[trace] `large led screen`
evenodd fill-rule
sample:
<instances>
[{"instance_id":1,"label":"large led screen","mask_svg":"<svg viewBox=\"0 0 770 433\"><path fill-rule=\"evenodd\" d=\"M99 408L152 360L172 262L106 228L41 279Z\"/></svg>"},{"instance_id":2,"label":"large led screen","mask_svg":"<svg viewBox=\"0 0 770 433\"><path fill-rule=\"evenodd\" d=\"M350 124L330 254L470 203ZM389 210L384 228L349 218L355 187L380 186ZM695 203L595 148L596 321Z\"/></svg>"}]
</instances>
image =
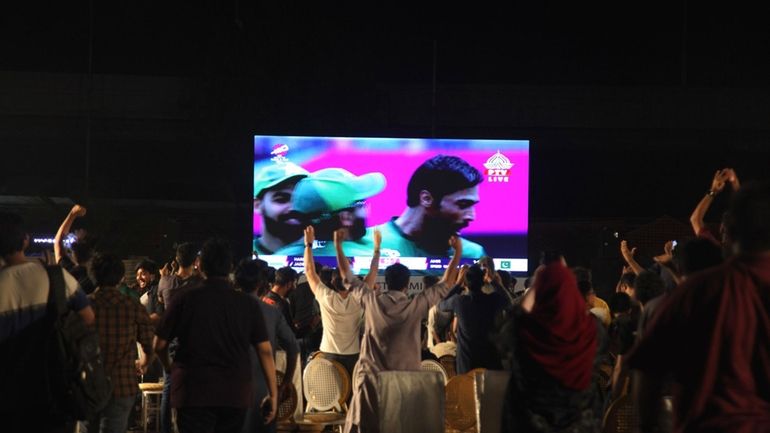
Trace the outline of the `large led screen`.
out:
<instances>
[{"instance_id":1,"label":"large led screen","mask_svg":"<svg viewBox=\"0 0 770 433\"><path fill-rule=\"evenodd\" d=\"M529 140L373 138L276 136L254 136L253 244L255 254L275 266L302 267L304 245L302 229L313 224L316 234L313 251L316 260L325 265L335 266L335 254L332 238L335 229L345 229L344 251L358 271L368 268L373 248L373 229L379 229L382 234L381 267L399 261L414 270L438 272L445 267L452 252L446 243L452 234L458 234L463 241L462 263L472 263L485 255L493 258L498 269L520 272L527 272L528 193L529 189Z\"/></svg>"}]
</instances>

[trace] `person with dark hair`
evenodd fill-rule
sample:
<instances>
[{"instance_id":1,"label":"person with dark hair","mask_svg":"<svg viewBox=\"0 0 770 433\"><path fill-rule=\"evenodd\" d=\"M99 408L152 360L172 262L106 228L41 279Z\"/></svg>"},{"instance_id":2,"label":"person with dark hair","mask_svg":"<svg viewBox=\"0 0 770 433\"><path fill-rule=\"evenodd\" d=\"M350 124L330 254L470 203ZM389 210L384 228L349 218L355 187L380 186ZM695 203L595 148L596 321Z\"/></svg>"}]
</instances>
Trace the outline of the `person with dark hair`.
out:
<instances>
[{"instance_id":1,"label":"person with dark hair","mask_svg":"<svg viewBox=\"0 0 770 433\"><path fill-rule=\"evenodd\" d=\"M320 348L325 357L340 362L351 375L360 353L360 335L363 312L360 304L350 296L348 290L335 290L325 285L321 280L315 269L312 247L314 239L314 226L308 226L305 230L304 240L306 245L304 260L306 264L305 270L309 286L317 301L320 306L323 332ZM379 233L375 233L373 254L368 274L364 279L364 283L370 287L374 287L378 271L380 252L380 238Z\"/></svg>"},{"instance_id":2,"label":"person with dark hair","mask_svg":"<svg viewBox=\"0 0 770 433\"><path fill-rule=\"evenodd\" d=\"M585 297L579 292L574 274L559 260L553 260L535 271L534 282L521 305L504 327L500 338L511 364L511 374L504 402L501 432L598 432L600 423L595 416L596 389L592 377L595 366L601 355L599 336L603 328L599 321L586 312Z\"/></svg>"},{"instance_id":3,"label":"person with dark hair","mask_svg":"<svg viewBox=\"0 0 770 433\"><path fill-rule=\"evenodd\" d=\"M469 267L465 275L465 284L469 290L467 295L460 295L462 286L458 285L437 306L442 311L452 311L457 321L457 345L456 368L457 374L463 374L475 368L502 369L500 357L491 339L491 335L503 312L509 308L511 304L504 292L498 275L490 268L483 268L477 264ZM481 289L486 285L494 287L494 292L486 293Z\"/></svg>"},{"instance_id":4,"label":"person with dark hair","mask_svg":"<svg viewBox=\"0 0 770 433\"><path fill-rule=\"evenodd\" d=\"M79 238L71 244L72 258L67 255L64 245L64 239L69 233L72 225L76 218L86 216L86 207L75 204L59 228L54 239L54 254L56 263L68 271L77 279L82 290L87 294L92 293L96 287L94 283L88 275L88 267L93 251L93 246L87 239Z\"/></svg>"},{"instance_id":5,"label":"person with dark hair","mask_svg":"<svg viewBox=\"0 0 770 433\"><path fill-rule=\"evenodd\" d=\"M632 300L635 300L634 287L636 276L635 272L628 272L624 266L624 270L616 286L616 292L624 293L628 295Z\"/></svg>"},{"instance_id":6,"label":"person with dark hair","mask_svg":"<svg viewBox=\"0 0 770 433\"><path fill-rule=\"evenodd\" d=\"M441 344L448 340L448 333L451 329L454 317L452 313L439 310L438 305L434 305L429 310L427 324L427 347L431 352L442 349L445 345ZM427 275L423 277L423 290L430 288L439 282L439 278L434 275ZM456 351L456 345L451 349ZM440 348L436 349L438 345L442 345ZM457 352L452 352L454 357ZM462 267L460 272L462 275Z\"/></svg>"},{"instance_id":7,"label":"person with dark hair","mask_svg":"<svg viewBox=\"0 0 770 433\"><path fill-rule=\"evenodd\" d=\"M675 431L690 432L742 431L770 431L770 301L770 183L744 184L734 196L725 219L726 240L733 253L723 264L692 275L669 295L640 341L628 356L629 367L637 371L635 387L641 432L658 431L657 421L659 417L662 386L668 377L677 384L673 402Z\"/></svg>"},{"instance_id":8,"label":"person with dark hair","mask_svg":"<svg viewBox=\"0 0 770 433\"><path fill-rule=\"evenodd\" d=\"M171 395L172 406L177 409L177 425L181 433L194 432L241 432L247 411L254 403L250 349L254 347L262 368L262 373L269 388L269 398L260 405L265 414L264 421L269 424L276 415L278 402L276 374L272 348L259 302L251 296L235 289L228 279L232 265L232 255L229 244L225 240L213 238L205 242L201 251L200 263L205 279L199 288L181 293L168 308L157 329L153 348L159 356L166 372L170 372L173 384ZM168 342L178 337L179 346L173 364L168 354Z\"/></svg>"},{"instance_id":9,"label":"person with dark hair","mask_svg":"<svg viewBox=\"0 0 770 433\"><path fill-rule=\"evenodd\" d=\"M271 255L281 248L301 238L303 226L292 210L292 197L296 184L303 178L309 175L308 171L301 167L290 162L282 162L269 165L264 168L256 175L254 183L254 212L261 217L261 233L259 238L255 238L253 244L253 251L258 255Z\"/></svg>"},{"instance_id":10,"label":"person with dark hair","mask_svg":"<svg viewBox=\"0 0 770 433\"><path fill-rule=\"evenodd\" d=\"M167 263L160 270L160 277L157 288L159 298L164 310L170 306L174 298L184 291L192 289L202 284L203 279L195 270L195 265L198 260L198 250L193 243L182 243L177 247L175 257L172 263ZM173 429L172 422L170 396L172 378L164 374L164 383L160 409L160 429L162 433L171 433ZM178 341L172 339L169 343L169 355L173 361L178 345Z\"/></svg>"},{"instance_id":11,"label":"person with dark hair","mask_svg":"<svg viewBox=\"0 0 770 433\"><path fill-rule=\"evenodd\" d=\"M296 271L290 267L283 267L275 271L275 279L269 292L262 297L262 301L269 305L279 309L288 323L293 327L294 321L290 306L287 300L288 294L296 288L298 275Z\"/></svg>"},{"instance_id":12,"label":"person with dark hair","mask_svg":"<svg viewBox=\"0 0 770 433\"><path fill-rule=\"evenodd\" d=\"M647 306L650 301L664 294L664 283L660 276L653 272L649 271L644 271L635 277L634 284L634 291L635 299L644 306Z\"/></svg>"},{"instance_id":13,"label":"person with dark hair","mask_svg":"<svg viewBox=\"0 0 770 433\"><path fill-rule=\"evenodd\" d=\"M96 254L91 263L91 271L98 289L89 296L96 315L95 323L104 366L113 386L112 396L106 406L94 417L81 424L81 431L122 433L126 431L129 416L138 392L137 371L145 374L155 357L152 349L153 329L148 313L137 300L123 295L116 288L125 275L125 266L118 256L111 254ZM139 361L135 361L137 342L143 347Z\"/></svg>"},{"instance_id":14,"label":"person with dark hair","mask_svg":"<svg viewBox=\"0 0 770 433\"><path fill-rule=\"evenodd\" d=\"M305 365L310 354L319 350L323 336L323 330L321 312L321 308L314 295L307 278L300 278L296 288L288 294L288 299L294 321L293 327L295 335L299 342L301 350L300 354L303 367ZM323 266L316 262L313 267L322 272Z\"/></svg>"},{"instance_id":15,"label":"person with dark hair","mask_svg":"<svg viewBox=\"0 0 770 433\"><path fill-rule=\"evenodd\" d=\"M38 260L29 260L23 255L29 244L29 238L23 227L22 219L16 214L0 212L0 257L5 264L0 270L0 383L2 387L0 394L0 415L3 421L3 431L14 433L38 431L43 432L63 431L67 426L67 420L53 414L44 396L48 393L47 371L50 358L47 354L48 345L42 343L49 339L53 319L49 308L51 284L45 267ZM84 292L79 289L77 280L66 271L62 270L67 306L76 312L86 325L94 324L94 313Z\"/></svg>"},{"instance_id":16,"label":"person with dark hair","mask_svg":"<svg viewBox=\"0 0 770 433\"><path fill-rule=\"evenodd\" d=\"M681 280L685 279L691 274L720 265L724 261L721 247L710 240L702 237L699 237L688 241L674 249L673 254L673 262Z\"/></svg>"},{"instance_id":17,"label":"person with dark hair","mask_svg":"<svg viewBox=\"0 0 770 433\"><path fill-rule=\"evenodd\" d=\"M350 297L364 309L364 331L361 346L361 354L353 374L353 394L343 432L379 432L377 393L377 374L382 371L419 371L421 359L420 329L430 307L438 302L449 290L456 278L457 268L462 252L462 243L457 236L451 236L448 242L455 252L440 282L410 298L405 293L409 285L410 272L404 265L397 263L386 268L385 274L387 286L386 290L376 290L353 275L343 249L344 232L336 232L335 238L338 266L344 284L349 287Z\"/></svg>"},{"instance_id":18,"label":"person with dark hair","mask_svg":"<svg viewBox=\"0 0 770 433\"><path fill-rule=\"evenodd\" d=\"M592 283L592 275L589 269L581 267L574 267L572 270L576 277L578 289L585 299L586 309L600 319L605 327L609 327L612 319L610 309L607 303L595 294Z\"/></svg>"},{"instance_id":19,"label":"person with dark hair","mask_svg":"<svg viewBox=\"0 0 770 433\"><path fill-rule=\"evenodd\" d=\"M448 257L452 253L447 248L447 240L471 223L475 218L475 206L480 200L478 186L483 180L481 173L465 161L455 156L438 155L426 161L412 174L407 187L407 207L402 214L377 227L382 234L383 242L382 248L388 250L388 254L404 257ZM485 255L484 247L461 237L464 257L478 258Z\"/></svg>"},{"instance_id":20,"label":"person with dark hair","mask_svg":"<svg viewBox=\"0 0 770 433\"><path fill-rule=\"evenodd\" d=\"M136 274L136 280L137 284L135 290L140 296L140 301L146 308L154 325L156 325L164 311L164 307L159 296L158 286L157 282L158 276L158 265L153 261L149 259L144 259L137 264L135 268Z\"/></svg>"},{"instance_id":21,"label":"person with dark hair","mask_svg":"<svg viewBox=\"0 0 770 433\"><path fill-rule=\"evenodd\" d=\"M199 285L204 279L195 272L195 265L198 258L198 248L193 244L188 242L180 244L177 248L173 262L165 264L160 270L160 278L158 284L158 289L159 297L165 308L168 308L175 296L182 291Z\"/></svg>"},{"instance_id":22,"label":"person with dark hair","mask_svg":"<svg viewBox=\"0 0 770 433\"><path fill-rule=\"evenodd\" d=\"M266 263L262 261L244 259L236 267L234 274L237 285L243 292L250 294L253 298L258 300L265 322L268 338L275 353L279 348L286 352L287 363L283 381L278 389L279 399L285 395L292 381L296 368L299 351L299 345L292 329L279 310L262 302L258 294L259 288L265 287ZM271 432L276 432L276 424L275 420L266 425L261 413L260 404L265 397L269 396L267 384L262 374L262 367L256 354L252 352L250 357L252 361L252 379L255 386L255 404L248 409L242 433Z\"/></svg>"}]
</instances>

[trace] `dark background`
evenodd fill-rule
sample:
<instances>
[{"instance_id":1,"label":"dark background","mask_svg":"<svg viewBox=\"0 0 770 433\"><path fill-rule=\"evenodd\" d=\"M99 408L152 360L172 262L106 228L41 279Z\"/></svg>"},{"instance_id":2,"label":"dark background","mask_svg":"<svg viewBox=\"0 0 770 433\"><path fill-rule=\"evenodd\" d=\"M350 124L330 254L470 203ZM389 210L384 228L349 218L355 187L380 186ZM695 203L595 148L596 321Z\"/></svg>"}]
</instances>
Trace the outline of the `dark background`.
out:
<instances>
[{"instance_id":1,"label":"dark background","mask_svg":"<svg viewBox=\"0 0 770 433\"><path fill-rule=\"evenodd\" d=\"M640 245L640 255L652 256L667 237L686 235L688 217L718 168L733 166L743 180L767 178L770 165L770 30L767 6L684 1L618 2L516 2L504 5L428 3L406 7L318 2L154 1L80 2L53 4L33 1L4 7L0 16L0 191L3 207L21 210L34 231L53 233L73 202L86 203L91 211L85 222L102 235L103 245L127 255L166 256L174 242L220 233L233 240L242 255L250 248L252 135L256 134L341 135L530 139L532 144L531 257L543 248L563 248L576 262L613 272L618 257L612 234L617 231ZM720 197L708 219L717 221L726 201Z\"/></svg>"}]
</instances>

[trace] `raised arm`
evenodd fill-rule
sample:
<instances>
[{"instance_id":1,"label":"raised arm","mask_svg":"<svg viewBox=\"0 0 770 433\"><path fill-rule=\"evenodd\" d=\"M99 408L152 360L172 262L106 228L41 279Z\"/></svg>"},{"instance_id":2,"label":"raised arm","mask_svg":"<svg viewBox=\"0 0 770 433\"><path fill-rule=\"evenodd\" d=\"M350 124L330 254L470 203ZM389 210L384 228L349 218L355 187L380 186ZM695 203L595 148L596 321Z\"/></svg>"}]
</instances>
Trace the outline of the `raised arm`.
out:
<instances>
[{"instance_id":1,"label":"raised arm","mask_svg":"<svg viewBox=\"0 0 770 433\"><path fill-rule=\"evenodd\" d=\"M453 248L454 254L448 265L440 282L450 285L456 281L459 270L458 269L459 262L462 255L462 240L457 236L452 235L449 240L449 246Z\"/></svg>"},{"instance_id":2,"label":"raised arm","mask_svg":"<svg viewBox=\"0 0 770 433\"><path fill-rule=\"evenodd\" d=\"M345 231L341 229L334 231L334 242L338 267L339 271L344 283L352 283L356 277L353 274L348 260L343 251L342 243L345 238Z\"/></svg>"},{"instance_id":3,"label":"raised arm","mask_svg":"<svg viewBox=\"0 0 770 433\"><path fill-rule=\"evenodd\" d=\"M626 262L636 275L639 275L645 269L635 260L634 256L636 251L636 248L629 249L626 240L622 240L620 246L621 253L623 257Z\"/></svg>"},{"instance_id":4,"label":"raised arm","mask_svg":"<svg viewBox=\"0 0 770 433\"><path fill-rule=\"evenodd\" d=\"M86 208L80 205L76 204L72 208L60 226L54 239L54 248L55 260L58 265L63 256L63 238L68 234L75 219L86 215Z\"/></svg>"},{"instance_id":5,"label":"raised arm","mask_svg":"<svg viewBox=\"0 0 770 433\"><path fill-rule=\"evenodd\" d=\"M438 304L441 299L446 296L455 285L458 273L458 266L462 252L462 247L461 240L456 236L452 236L449 240L449 246L454 249L454 254L448 265L441 280L436 284L428 289L423 290L418 296L422 296L427 302L425 312L427 314L428 309L434 305Z\"/></svg>"},{"instance_id":6,"label":"raised arm","mask_svg":"<svg viewBox=\"0 0 770 433\"><path fill-rule=\"evenodd\" d=\"M316 271L314 259L313 260L312 246L315 239L313 226L307 226L304 231L304 241L305 245L304 250L304 260L305 272L310 288L314 295L321 280Z\"/></svg>"},{"instance_id":7,"label":"raised arm","mask_svg":"<svg viewBox=\"0 0 770 433\"><path fill-rule=\"evenodd\" d=\"M704 222L704 218L716 195L722 191L725 185L726 180L730 178L731 174L735 181L735 183L730 182L736 190L738 186L737 181L737 177L732 169L725 169L716 171L709 190L697 205L690 217L690 223L696 235L699 235L705 226Z\"/></svg>"},{"instance_id":8,"label":"raised arm","mask_svg":"<svg viewBox=\"0 0 770 433\"><path fill-rule=\"evenodd\" d=\"M380 255L381 233L378 229L374 229L373 234L374 242L374 246L372 260L370 266L369 272L364 279L365 284L374 289L376 286L375 284L378 271Z\"/></svg>"}]
</instances>

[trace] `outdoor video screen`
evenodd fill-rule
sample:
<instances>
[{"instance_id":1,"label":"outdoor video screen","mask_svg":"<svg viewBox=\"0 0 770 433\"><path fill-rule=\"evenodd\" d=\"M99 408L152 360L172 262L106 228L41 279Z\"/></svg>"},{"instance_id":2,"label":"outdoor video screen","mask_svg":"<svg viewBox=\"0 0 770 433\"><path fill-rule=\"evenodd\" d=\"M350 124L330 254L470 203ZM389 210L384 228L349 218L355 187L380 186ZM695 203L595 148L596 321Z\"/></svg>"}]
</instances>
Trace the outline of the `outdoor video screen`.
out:
<instances>
[{"instance_id":1,"label":"outdoor video screen","mask_svg":"<svg viewBox=\"0 0 770 433\"><path fill-rule=\"evenodd\" d=\"M373 249L373 234L376 228L382 235L380 268L398 262L414 270L439 272L445 268L452 254L447 242L452 234L460 235L463 244L462 263L473 263L483 256L494 257L496 268L522 273L527 271L528 195L529 187L529 140L374 138L272 136L254 137L253 244L254 254L276 267L287 266L303 268L304 241L303 228L313 224L316 236L312 246L314 258L323 265L336 266L333 232L341 228L344 252L358 272L369 268Z\"/></svg>"}]
</instances>

